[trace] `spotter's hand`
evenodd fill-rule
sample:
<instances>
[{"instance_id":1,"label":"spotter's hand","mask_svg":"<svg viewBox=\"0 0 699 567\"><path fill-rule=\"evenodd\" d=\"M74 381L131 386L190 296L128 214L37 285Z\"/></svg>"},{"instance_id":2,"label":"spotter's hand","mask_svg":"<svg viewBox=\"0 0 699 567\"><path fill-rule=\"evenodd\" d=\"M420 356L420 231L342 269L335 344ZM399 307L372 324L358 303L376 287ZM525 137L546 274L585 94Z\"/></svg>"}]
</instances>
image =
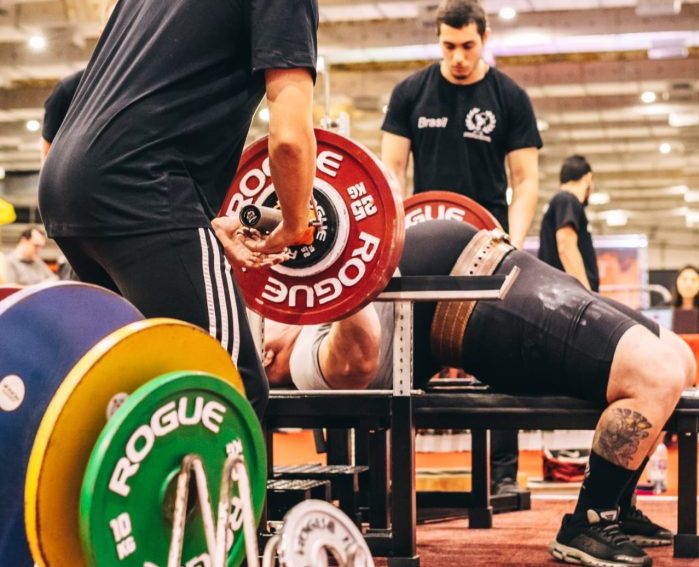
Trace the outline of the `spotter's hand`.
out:
<instances>
[{"instance_id":1,"label":"spotter's hand","mask_svg":"<svg viewBox=\"0 0 699 567\"><path fill-rule=\"evenodd\" d=\"M283 249L279 252L273 253L267 253L258 249L253 249L263 240L258 232L250 229L242 229L238 220L231 217L220 217L212 220L212 226L217 237L223 246L225 256L231 264L244 269L258 269L272 266L286 261L290 258L288 249Z\"/></svg>"}]
</instances>

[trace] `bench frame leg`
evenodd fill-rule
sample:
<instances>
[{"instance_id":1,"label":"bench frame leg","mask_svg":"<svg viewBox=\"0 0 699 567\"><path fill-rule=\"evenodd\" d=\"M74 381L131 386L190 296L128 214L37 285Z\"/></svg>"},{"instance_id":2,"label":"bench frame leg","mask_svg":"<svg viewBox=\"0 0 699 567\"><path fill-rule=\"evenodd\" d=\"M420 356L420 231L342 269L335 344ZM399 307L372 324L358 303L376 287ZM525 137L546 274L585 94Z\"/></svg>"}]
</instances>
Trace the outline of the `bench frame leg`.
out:
<instances>
[{"instance_id":1,"label":"bench frame leg","mask_svg":"<svg viewBox=\"0 0 699 567\"><path fill-rule=\"evenodd\" d=\"M413 402L411 396L394 396L392 399L390 463L392 484L391 509L393 556L388 558L388 567L419 567L420 559L416 552L416 525L417 521L416 510L415 429L413 418Z\"/></svg>"},{"instance_id":2,"label":"bench frame leg","mask_svg":"<svg viewBox=\"0 0 699 567\"><path fill-rule=\"evenodd\" d=\"M674 547L673 554L675 558L699 558L699 536L697 536L697 426L695 422L689 430L679 427L678 440L678 525L677 534L674 538Z\"/></svg>"},{"instance_id":3,"label":"bench frame leg","mask_svg":"<svg viewBox=\"0 0 699 567\"><path fill-rule=\"evenodd\" d=\"M490 430L472 430L472 493L473 505L468 509L469 529L491 529L493 524L493 509L490 502L490 465L489 461L490 449Z\"/></svg>"}]
</instances>

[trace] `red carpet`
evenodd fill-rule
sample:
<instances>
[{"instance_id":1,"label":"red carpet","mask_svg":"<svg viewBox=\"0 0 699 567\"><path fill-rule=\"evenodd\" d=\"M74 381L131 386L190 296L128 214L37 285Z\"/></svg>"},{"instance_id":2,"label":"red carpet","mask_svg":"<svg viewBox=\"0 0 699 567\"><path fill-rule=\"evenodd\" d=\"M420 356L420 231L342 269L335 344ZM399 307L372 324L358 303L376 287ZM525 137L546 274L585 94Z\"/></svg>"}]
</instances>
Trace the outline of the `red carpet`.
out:
<instances>
[{"instance_id":1,"label":"red carpet","mask_svg":"<svg viewBox=\"0 0 699 567\"><path fill-rule=\"evenodd\" d=\"M563 514L572 510L573 501L555 501L534 499L531 511L495 515L493 530L468 530L467 520L457 520L434 524L418 526L418 552L421 557L421 567L493 566L498 565L516 566L565 565L550 558L546 546L556 534ZM652 519L672 529L676 529L676 502L644 502L639 505ZM674 566L699 566L699 559L673 559L671 547L651 549L650 553L654 560L653 567ZM386 559L376 559L377 567L386 565Z\"/></svg>"}]
</instances>

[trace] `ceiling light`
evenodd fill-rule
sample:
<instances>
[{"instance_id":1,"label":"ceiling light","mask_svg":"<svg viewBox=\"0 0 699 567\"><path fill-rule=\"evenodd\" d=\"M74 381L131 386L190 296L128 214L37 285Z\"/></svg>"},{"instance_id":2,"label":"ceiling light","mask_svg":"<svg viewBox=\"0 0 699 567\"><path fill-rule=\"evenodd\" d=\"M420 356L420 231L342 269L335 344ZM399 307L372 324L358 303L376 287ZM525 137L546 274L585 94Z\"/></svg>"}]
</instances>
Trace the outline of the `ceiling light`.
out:
<instances>
[{"instance_id":1,"label":"ceiling light","mask_svg":"<svg viewBox=\"0 0 699 567\"><path fill-rule=\"evenodd\" d=\"M384 106L383 104L382 110L383 114L386 114L388 110L388 106L386 103Z\"/></svg>"},{"instance_id":2,"label":"ceiling light","mask_svg":"<svg viewBox=\"0 0 699 567\"><path fill-rule=\"evenodd\" d=\"M607 193L600 192L596 192L589 195L589 205L607 205L610 201L610 195Z\"/></svg>"},{"instance_id":3,"label":"ceiling light","mask_svg":"<svg viewBox=\"0 0 699 567\"><path fill-rule=\"evenodd\" d=\"M509 7L503 7L499 12L499 17L503 20L509 21L515 19L517 15L517 11L513 8L508 6Z\"/></svg>"},{"instance_id":4,"label":"ceiling light","mask_svg":"<svg viewBox=\"0 0 699 567\"><path fill-rule=\"evenodd\" d=\"M47 45L47 41L46 38L40 35L34 35L29 38L28 43L31 50L37 51L41 51L45 49Z\"/></svg>"},{"instance_id":5,"label":"ceiling light","mask_svg":"<svg viewBox=\"0 0 699 567\"><path fill-rule=\"evenodd\" d=\"M681 12L682 0L637 0L635 11L637 16L642 17L654 17L661 16L676 15Z\"/></svg>"},{"instance_id":6,"label":"ceiling light","mask_svg":"<svg viewBox=\"0 0 699 567\"><path fill-rule=\"evenodd\" d=\"M659 149L660 153L664 154L668 154L672 152L672 147L669 143L665 142L664 142L660 144Z\"/></svg>"},{"instance_id":7,"label":"ceiling light","mask_svg":"<svg viewBox=\"0 0 699 567\"><path fill-rule=\"evenodd\" d=\"M651 91L647 91L642 93L641 98L642 102L648 104L654 103L657 99L657 96L655 92Z\"/></svg>"},{"instance_id":8,"label":"ceiling light","mask_svg":"<svg viewBox=\"0 0 699 567\"><path fill-rule=\"evenodd\" d=\"M39 121L34 119L33 119L26 121L26 128L31 132L38 132L40 129L41 125Z\"/></svg>"},{"instance_id":9,"label":"ceiling light","mask_svg":"<svg viewBox=\"0 0 699 567\"><path fill-rule=\"evenodd\" d=\"M668 120L669 126L677 128L690 127L699 125L699 114L686 112L679 113L677 112L670 112Z\"/></svg>"},{"instance_id":10,"label":"ceiling light","mask_svg":"<svg viewBox=\"0 0 699 567\"><path fill-rule=\"evenodd\" d=\"M695 203L699 202L699 191L689 191L685 192L684 197L685 202L690 203Z\"/></svg>"},{"instance_id":11,"label":"ceiling light","mask_svg":"<svg viewBox=\"0 0 699 567\"><path fill-rule=\"evenodd\" d=\"M699 223L699 211L687 210L685 215L686 227L696 227Z\"/></svg>"},{"instance_id":12,"label":"ceiling light","mask_svg":"<svg viewBox=\"0 0 699 567\"><path fill-rule=\"evenodd\" d=\"M324 73L326 69L326 60L325 56L321 55L317 55L316 69L318 73Z\"/></svg>"},{"instance_id":13,"label":"ceiling light","mask_svg":"<svg viewBox=\"0 0 699 567\"><path fill-rule=\"evenodd\" d=\"M648 58L653 60L686 58L689 53L685 36L673 36L651 40L651 47L647 49Z\"/></svg>"},{"instance_id":14,"label":"ceiling light","mask_svg":"<svg viewBox=\"0 0 699 567\"><path fill-rule=\"evenodd\" d=\"M606 213L606 222L608 226L613 227L618 227L625 226L628 222L628 215L625 211L619 210L611 210Z\"/></svg>"},{"instance_id":15,"label":"ceiling light","mask_svg":"<svg viewBox=\"0 0 699 567\"><path fill-rule=\"evenodd\" d=\"M543 119L537 119L537 127L540 133L548 130L550 126L549 122Z\"/></svg>"},{"instance_id":16,"label":"ceiling light","mask_svg":"<svg viewBox=\"0 0 699 567\"><path fill-rule=\"evenodd\" d=\"M269 122L270 118L270 112L268 108L264 107L259 110L258 115L259 119L263 122Z\"/></svg>"},{"instance_id":17,"label":"ceiling light","mask_svg":"<svg viewBox=\"0 0 699 567\"><path fill-rule=\"evenodd\" d=\"M6 177L6 170L4 167L0 166L0 180L4 180Z\"/></svg>"},{"instance_id":18,"label":"ceiling light","mask_svg":"<svg viewBox=\"0 0 699 567\"><path fill-rule=\"evenodd\" d=\"M507 187L506 192L506 201L508 205L508 206L512 204L513 191L512 187Z\"/></svg>"}]
</instances>

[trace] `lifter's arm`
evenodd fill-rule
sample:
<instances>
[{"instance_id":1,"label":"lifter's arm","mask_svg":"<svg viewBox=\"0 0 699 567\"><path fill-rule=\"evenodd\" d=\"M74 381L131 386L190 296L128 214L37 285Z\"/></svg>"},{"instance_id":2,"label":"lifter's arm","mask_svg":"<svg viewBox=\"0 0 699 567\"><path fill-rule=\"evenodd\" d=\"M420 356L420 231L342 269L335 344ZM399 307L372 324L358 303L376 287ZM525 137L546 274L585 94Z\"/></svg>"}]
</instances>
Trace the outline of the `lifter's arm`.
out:
<instances>
[{"instance_id":1,"label":"lifter's arm","mask_svg":"<svg viewBox=\"0 0 699 567\"><path fill-rule=\"evenodd\" d=\"M300 241L308 229L309 212L313 181L315 176L316 146L312 117L313 97L313 80L309 70L300 68L288 69L270 69L266 71L266 90L268 107L270 112L268 147L272 180L281 206L283 222L262 242L251 247L259 252L277 252Z\"/></svg>"},{"instance_id":2,"label":"lifter's arm","mask_svg":"<svg viewBox=\"0 0 699 567\"><path fill-rule=\"evenodd\" d=\"M507 159L513 191L512 200L508 210L510 240L517 249L523 249L525 238L535 215L538 196L538 149L533 147L514 150L508 154Z\"/></svg>"},{"instance_id":3,"label":"lifter's arm","mask_svg":"<svg viewBox=\"0 0 699 567\"><path fill-rule=\"evenodd\" d=\"M332 324L330 332L322 341L319 350L319 360L320 368L327 383L333 389L362 389L367 387L376 375L380 351L381 337L381 330L379 318L374 307L370 304L355 314L345 319Z\"/></svg>"},{"instance_id":4,"label":"lifter's arm","mask_svg":"<svg viewBox=\"0 0 699 567\"><path fill-rule=\"evenodd\" d=\"M578 247L578 236L574 228L568 225L556 230L556 243L560 260L565 272L579 280L588 290L591 289L590 283L587 276L582 256Z\"/></svg>"},{"instance_id":5,"label":"lifter's arm","mask_svg":"<svg viewBox=\"0 0 699 567\"><path fill-rule=\"evenodd\" d=\"M402 198L407 198L406 176L411 146L411 141L407 138L384 131L382 138L381 157L382 161L395 177L399 183Z\"/></svg>"}]
</instances>

